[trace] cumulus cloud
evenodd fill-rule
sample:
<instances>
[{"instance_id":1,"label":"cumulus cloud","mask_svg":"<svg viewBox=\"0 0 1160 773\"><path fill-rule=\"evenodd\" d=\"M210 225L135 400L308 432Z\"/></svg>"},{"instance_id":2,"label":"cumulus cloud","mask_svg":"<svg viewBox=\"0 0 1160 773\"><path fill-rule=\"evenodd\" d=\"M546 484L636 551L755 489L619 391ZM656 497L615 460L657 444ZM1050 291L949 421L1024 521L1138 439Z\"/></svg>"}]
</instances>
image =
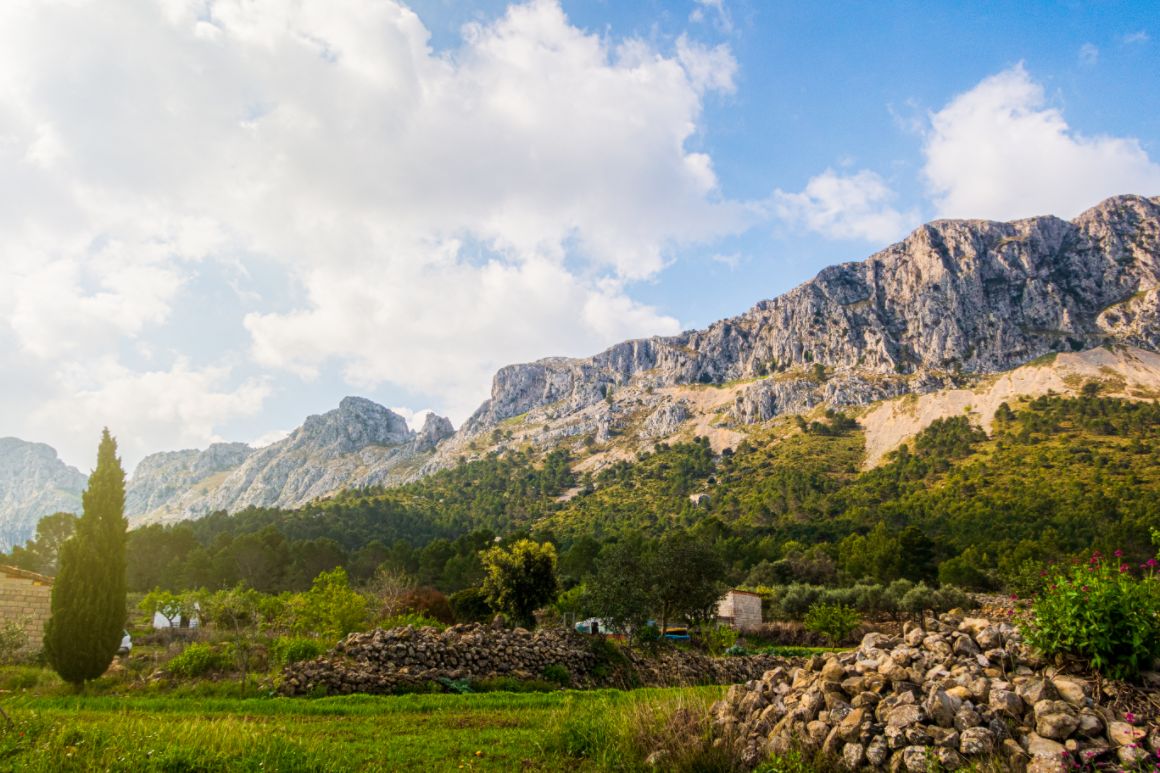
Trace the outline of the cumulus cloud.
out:
<instances>
[{"instance_id":1,"label":"cumulus cloud","mask_svg":"<svg viewBox=\"0 0 1160 773\"><path fill-rule=\"evenodd\" d=\"M513 5L497 20L465 26L460 46L436 52L422 19L393 0L173 0L131 4L72 1L0 5L0 202L0 297L0 351L39 360L51 411L99 412L98 424L124 418L135 437L159 447L211 436L232 417L260 409L267 382L251 380L276 370L308 379L334 367L354 386L397 385L461 419L487 394L488 378L498 365L549 353L587 353L624 337L677 331L678 321L632 299L631 283L660 272L675 248L739 232L755 221L754 209L721 195L709 155L689 149L706 94L732 92L737 65L727 46L709 47L683 36L667 51L639 39L617 41L573 27L555 0ZM194 357L184 349L198 328L174 309L202 300L208 276L243 277L230 295L247 306L235 313L209 305L203 314L232 314L233 333ZM166 417L151 430L128 415L155 398ZM167 379L196 409L188 416L153 386ZM170 366L134 364L127 351L160 353ZM44 430L17 415L0 415L9 431ZM104 387L79 378L84 371L112 381ZM43 438L63 446L62 430ZM233 389L245 399L221 399Z\"/></svg>"},{"instance_id":2,"label":"cumulus cloud","mask_svg":"<svg viewBox=\"0 0 1160 773\"><path fill-rule=\"evenodd\" d=\"M223 439L216 429L223 421L255 414L271 391L268 381L256 377L235 384L228 367L195 368L182 358L166 370L136 371L107 358L78 365L66 366L58 376L63 387L57 395L41 402L29 416L27 426L39 436L58 438L59 450L66 459L92 460L102 426L114 427L122 459L130 470L146 454L157 450L156 441L163 436L175 448L202 447Z\"/></svg>"},{"instance_id":3,"label":"cumulus cloud","mask_svg":"<svg viewBox=\"0 0 1160 773\"><path fill-rule=\"evenodd\" d=\"M823 173L811 178L801 192L791 193L777 189L773 196L773 207L778 217L789 224L815 232L832 239L858 239L881 243L896 239L918 223L919 215L914 211L899 212L891 203L896 197L895 193L879 175L869 170L862 170L850 175L843 175L827 168Z\"/></svg>"},{"instance_id":4,"label":"cumulus cloud","mask_svg":"<svg viewBox=\"0 0 1160 773\"><path fill-rule=\"evenodd\" d=\"M1086 136L1071 129L1060 110L1048 105L1042 86L1033 79L1021 64L987 78L931 115L923 150L926 162L922 171L940 217L1007 219L1047 214L1070 218L1110 195L1128 193L1153 195L1160 190L1160 165L1154 162L1134 137Z\"/></svg>"}]
</instances>

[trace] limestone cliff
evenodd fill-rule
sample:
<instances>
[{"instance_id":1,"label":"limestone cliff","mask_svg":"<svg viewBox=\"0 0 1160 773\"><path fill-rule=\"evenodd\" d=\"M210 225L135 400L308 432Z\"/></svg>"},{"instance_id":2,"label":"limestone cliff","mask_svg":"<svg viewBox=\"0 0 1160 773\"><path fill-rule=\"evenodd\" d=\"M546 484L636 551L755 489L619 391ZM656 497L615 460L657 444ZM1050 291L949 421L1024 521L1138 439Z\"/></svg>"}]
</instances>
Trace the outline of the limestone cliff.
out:
<instances>
[{"instance_id":1,"label":"limestone cliff","mask_svg":"<svg viewBox=\"0 0 1160 773\"><path fill-rule=\"evenodd\" d=\"M1129 195L1110 198L1070 222L1047 216L1009 222L943 220L924 225L899 242L862 261L826 268L810 281L739 316L675 336L628 341L585 359L553 358L502 368L494 378L490 397L427 467L432 470L484 444L489 432L503 421L514 442L547 447L566 438L655 437L697 417L688 400L702 384L729 390L732 403L723 407L714 401L712 420L703 424L724 429L807 411L818 405L861 405L902 395L956 387L1052 353L1082 351L1111 343L1160 350L1160 199Z\"/></svg>"},{"instance_id":2,"label":"limestone cliff","mask_svg":"<svg viewBox=\"0 0 1160 773\"><path fill-rule=\"evenodd\" d=\"M87 476L60 460L55 450L46 444L28 442L12 437L0 438L0 550L7 550L16 544L21 544L35 533L37 521L43 516L62 511L77 513L81 512L81 495L87 483Z\"/></svg>"}]
</instances>

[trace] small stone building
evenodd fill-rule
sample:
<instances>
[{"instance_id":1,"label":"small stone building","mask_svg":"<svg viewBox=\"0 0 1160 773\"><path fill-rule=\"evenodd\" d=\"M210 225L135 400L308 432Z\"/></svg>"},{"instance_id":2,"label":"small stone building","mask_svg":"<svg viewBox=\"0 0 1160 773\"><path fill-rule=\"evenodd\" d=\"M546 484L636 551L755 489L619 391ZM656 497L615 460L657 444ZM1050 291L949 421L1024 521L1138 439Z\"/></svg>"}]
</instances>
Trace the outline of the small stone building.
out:
<instances>
[{"instance_id":1,"label":"small stone building","mask_svg":"<svg viewBox=\"0 0 1160 773\"><path fill-rule=\"evenodd\" d=\"M717 613L718 621L740 631L754 630L762 624L762 599L758 594L731 588L719 601Z\"/></svg>"},{"instance_id":2,"label":"small stone building","mask_svg":"<svg viewBox=\"0 0 1160 773\"><path fill-rule=\"evenodd\" d=\"M23 626L28 636L27 652L35 652L41 649L45 624L51 615L51 598L53 578L30 571L0 564L0 627L15 621Z\"/></svg>"}]
</instances>

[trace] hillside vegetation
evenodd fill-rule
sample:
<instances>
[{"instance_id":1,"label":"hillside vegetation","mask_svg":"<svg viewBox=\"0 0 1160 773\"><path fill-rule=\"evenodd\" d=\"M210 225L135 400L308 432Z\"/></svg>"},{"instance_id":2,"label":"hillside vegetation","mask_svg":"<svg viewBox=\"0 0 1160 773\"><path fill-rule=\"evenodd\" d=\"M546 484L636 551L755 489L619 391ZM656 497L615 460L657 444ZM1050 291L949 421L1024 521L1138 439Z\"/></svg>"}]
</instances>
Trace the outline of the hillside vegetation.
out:
<instances>
[{"instance_id":1,"label":"hillside vegetation","mask_svg":"<svg viewBox=\"0 0 1160 773\"><path fill-rule=\"evenodd\" d=\"M781 420L757 428L734 451L715 456L705 440L665 445L594 474L575 475L566 452L555 451L539 462L518 451L465 463L399 489L350 491L299 510L251 509L232 516L220 512L195 522L139 528L130 534L130 583L134 589L231 586L240 581L265 591L305 589L319 572L343 564L355 582L367 578L384 562L448 593L477 585L482 577L477 552L500 538L529 534L558 543L565 582L582 580L606 543L683 529L717 548L729 567L728 582L759 585L800 581L832 584L860 580L941 580L981 588L1020 584L1032 563L1097 549L1123 549L1136 561L1150 557L1149 530L1160 527L1160 405L1099 397L1095 386L1079 398L1044 397L999 409L990 438L964 416L937 421L876 469L861 472L864 442L856 421L833 411L815 421ZM35 565L41 559L33 545L15 550L11 560Z\"/></svg>"}]
</instances>

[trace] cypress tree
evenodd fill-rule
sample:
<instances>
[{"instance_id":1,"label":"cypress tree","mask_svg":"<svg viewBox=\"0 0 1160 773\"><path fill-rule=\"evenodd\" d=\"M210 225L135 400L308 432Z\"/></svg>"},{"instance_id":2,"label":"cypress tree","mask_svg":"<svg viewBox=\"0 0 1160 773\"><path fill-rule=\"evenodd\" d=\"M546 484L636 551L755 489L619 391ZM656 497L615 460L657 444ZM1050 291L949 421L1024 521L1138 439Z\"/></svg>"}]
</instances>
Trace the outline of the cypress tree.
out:
<instances>
[{"instance_id":1,"label":"cypress tree","mask_svg":"<svg viewBox=\"0 0 1160 773\"><path fill-rule=\"evenodd\" d=\"M45 627L44 648L47 661L65 681L77 685L98 677L105 672L119 648L126 616L126 521L124 517L124 472L116 455L116 442L105 428L99 445L97 463L82 498L83 514L77 523L76 534L61 546L58 573L54 582L51 603L51 617Z\"/></svg>"}]
</instances>

